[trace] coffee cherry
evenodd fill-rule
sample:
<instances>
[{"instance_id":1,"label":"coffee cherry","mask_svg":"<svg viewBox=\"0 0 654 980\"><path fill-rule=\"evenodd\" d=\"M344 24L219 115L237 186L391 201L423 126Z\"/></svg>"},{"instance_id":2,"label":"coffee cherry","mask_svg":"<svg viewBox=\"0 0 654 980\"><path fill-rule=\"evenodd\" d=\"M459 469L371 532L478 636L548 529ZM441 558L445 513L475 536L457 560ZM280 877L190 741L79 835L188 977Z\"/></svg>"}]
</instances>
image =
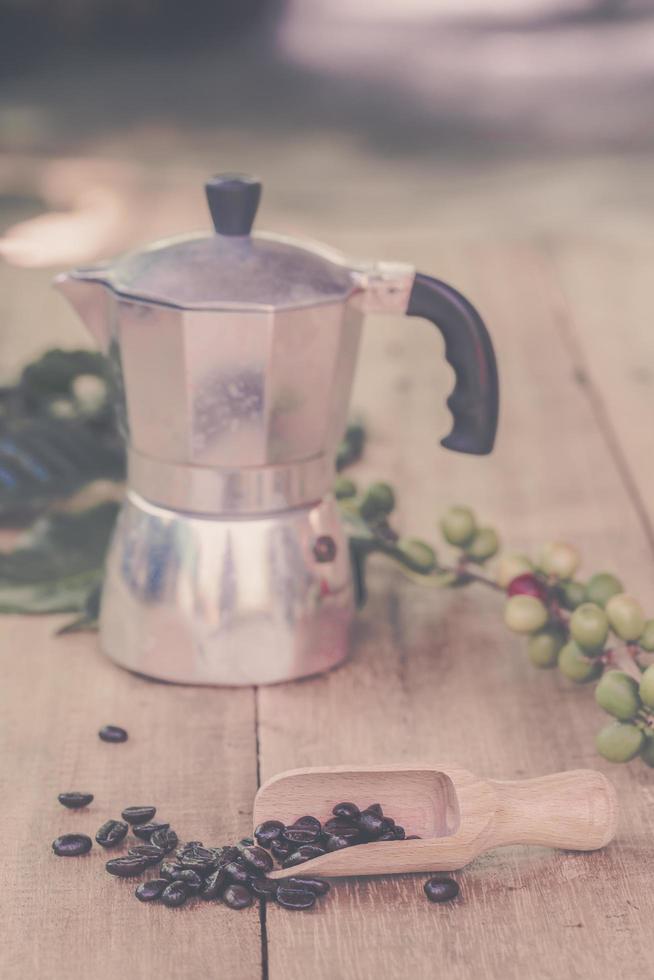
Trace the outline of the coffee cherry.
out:
<instances>
[{"instance_id":1,"label":"coffee cherry","mask_svg":"<svg viewBox=\"0 0 654 980\"><path fill-rule=\"evenodd\" d=\"M611 670L604 673L595 690L595 698L600 707L620 720L625 721L631 720L635 716L641 705L638 690L638 682L632 677L621 671Z\"/></svg>"},{"instance_id":2,"label":"coffee cherry","mask_svg":"<svg viewBox=\"0 0 654 980\"><path fill-rule=\"evenodd\" d=\"M542 580L530 572L521 574L511 581L507 588L507 592L508 596L519 595L529 595L539 599L546 604L549 598L548 589Z\"/></svg>"},{"instance_id":3,"label":"coffee cherry","mask_svg":"<svg viewBox=\"0 0 654 980\"><path fill-rule=\"evenodd\" d=\"M638 754L643 746L644 738L643 732L634 724L616 721L603 728L596 737L596 747L598 752L609 761L617 763L630 761Z\"/></svg>"},{"instance_id":4,"label":"coffee cherry","mask_svg":"<svg viewBox=\"0 0 654 980\"><path fill-rule=\"evenodd\" d=\"M431 546L421 540L408 538L399 540L396 545L400 553L404 564L413 571L423 574L428 574L433 570L436 564L436 555Z\"/></svg>"},{"instance_id":5,"label":"coffee cherry","mask_svg":"<svg viewBox=\"0 0 654 980\"><path fill-rule=\"evenodd\" d=\"M598 606L593 603L586 602L574 610L570 619L570 635L586 653L597 652L603 648L608 634L609 625L606 613Z\"/></svg>"},{"instance_id":6,"label":"coffee cherry","mask_svg":"<svg viewBox=\"0 0 654 980\"><path fill-rule=\"evenodd\" d=\"M650 652L654 652L654 619L650 619L645 622L645 625L643 631L638 641L643 650Z\"/></svg>"},{"instance_id":7,"label":"coffee cherry","mask_svg":"<svg viewBox=\"0 0 654 980\"><path fill-rule=\"evenodd\" d=\"M597 677L602 671L602 663L587 657L574 641L569 641L560 649L558 660L559 669L567 678L577 683L585 683Z\"/></svg>"},{"instance_id":8,"label":"coffee cherry","mask_svg":"<svg viewBox=\"0 0 654 980\"><path fill-rule=\"evenodd\" d=\"M379 482L373 484L366 490L359 509L361 515L364 520L369 521L383 517L391 513L395 505L395 499L394 492L391 486L386 483Z\"/></svg>"},{"instance_id":9,"label":"coffee cherry","mask_svg":"<svg viewBox=\"0 0 654 980\"><path fill-rule=\"evenodd\" d=\"M650 767L654 767L654 733L652 734L647 734L644 739L640 754L643 761Z\"/></svg>"},{"instance_id":10,"label":"coffee cherry","mask_svg":"<svg viewBox=\"0 0 654 980\"><path fill-rule=\"evenodd\" d=\"M561 604L567 609L573 611L587 600L587 594L585 586L582 583L572 580L566 582L562 582L559 587L559 593Z\"/></svg>"},{"instance_id":11,"label":"coffee cherry","mask_svg":"<svg viewBox=\"0 0 654 980\"><path fill-rule=\"evenodd\" d=\"M481 528L475 532L471 542L466 547L466 552L469 559L478 563L482 563L495 555L499 549L500 544L498 535L492 527Z\"/></svg>"},{"instance_id":12,"label":"coffee cherry","mask_svg":"<svg viewBox=\"0 0 654 980\"><path fill-rule=\"evenodd\" d=\"M606 572L600 572L592 576L588 581L586 585L586 592L588 601L593 602L605 608L607 602L612 596L623 592L623 587L621 581L611 574Z\"/></svg>"},{"instance_id":13,"label":"coffee cherry","mask_svg":"<svg viewBox=\"0 0 654 980\"><path fill-rule=\"evenodd\" d=\"M356 484L349 478L342 476L337 476L333 485L333 493L337 500L349 499L356 496L357 491Z\"/></svg>"},{"instance_id":14,"label":"coffee cherry","mask_svg":"<svg viewBox=\"0 0 654 980\"><path fill-rule=\"evenodd\" d=\"M650 664L644 672L641 679L639 689L639 694L640 698L645 705L650 708L654 708L654 664Z\"/></svg>"},{"instance_id":15,"label":"coffee cherry","mask_svg":"<svg viewBox=\"0 0 654 980\"><path fill-rule=\"evenodd\" d=\"M546 625L548 618L548 610L542 601L530 595L514 595L507 600L504 610L504 620L507 627L514 632L525 634L534 633L540 630Z\"/></svg>"},{"instance_id":16,"label":"coffee cherry","mask_svg":"<svg viewBox=\"0 0 654 980\"><path fill-rule=\"evenodd\" d=\"M532 572L533 568L531 563L525 555L515 553L502 554L498 560L495 571L495 580L500 587L506 589L512 581L523 574Z\"/></svg>"},{"instance_id":17,"label":"coffee cherry","mask_svg":"<svg viewBox=\"0 0 654 980\"><path fill-rule=\"evenodd\" d=\"M546 628L529 637L527 648L527 653L530 661L535 667L543 669L551 668L557 665L559 653L564 643L564 635L555 628Z\"/></svg>"},{"instance_id":18,"label":"coffee cherry","mask_svg":"<svg viewBox=\"0 0 654 980\"><path fill-rule=\"evenodd\" d=\"M610 625L618 636L625 641L630 642L638 640L645 627L645 617L639 602L625 593L620 593L611 597L606 604L606 612Z\"/></svg>"},{"instance_id":19,"label":"coffee cherry","mask_svg":"<svg viewBox=\"0 0 654 980\"><path fill-rule=\"evenodd\" d=\"M453 506L448 509L440 521L440 527L443 535L450 544L460 547L465 546L470 543L477 529L475 515L469 507Z\"/></svg>"},{"instance_id":20,"label":"coffee cherry","mask_svg":"<svg viewBox=\"0 0 654 980\"><path fill-rule=\"evenodd\" d=\"M562 579L572 579L580 561L579 553L573 546L563 542L550 542L543 547L540 553L538 564L542 571L549 575Z\"/></svg>"}]
</instances>

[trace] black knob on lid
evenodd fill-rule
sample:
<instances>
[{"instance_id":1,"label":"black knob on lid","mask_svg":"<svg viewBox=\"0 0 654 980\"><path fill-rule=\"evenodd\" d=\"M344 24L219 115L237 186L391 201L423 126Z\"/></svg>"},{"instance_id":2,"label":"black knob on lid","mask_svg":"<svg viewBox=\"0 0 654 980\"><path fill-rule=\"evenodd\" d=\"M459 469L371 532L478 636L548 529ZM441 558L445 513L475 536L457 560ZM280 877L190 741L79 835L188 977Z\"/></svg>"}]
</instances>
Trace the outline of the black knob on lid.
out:
<instances>
[{"instance_id":1,"label":"black knob on lid","mask_svg":"<svg viewBox=\"0 0 654 980\"><path fill-rule=\"evenodd\" d=\"M235 173L215 175L205 186L206 194L216 233L228 236L249 236L254 220L261 195L261 182L256 178L245 174Z\"/></svg>"}]
</instances>

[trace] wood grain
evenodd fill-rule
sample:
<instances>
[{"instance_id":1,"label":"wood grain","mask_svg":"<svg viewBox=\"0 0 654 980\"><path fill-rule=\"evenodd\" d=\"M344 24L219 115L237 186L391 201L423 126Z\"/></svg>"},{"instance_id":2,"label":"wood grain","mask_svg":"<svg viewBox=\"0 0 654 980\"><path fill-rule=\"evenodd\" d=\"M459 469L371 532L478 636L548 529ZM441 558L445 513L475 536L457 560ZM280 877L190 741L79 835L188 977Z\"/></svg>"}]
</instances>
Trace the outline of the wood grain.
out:
<instances>
[{"instance_id":1,"label":"wood grain","mask_svg":"<svg viewBox=\"0 0 654 980\"><path fill-rule=\"evenodd\" d=\"M215 976L363 980L400 977L511 980L595 980L651 974L653 774L638 763L616 768L597 759L592 735L606 721L588 689L575 689L555 672L538 672L526 662L523 642L505 632L496 595L481 590L437 593L408 584L380 562L371 567L371 601L357 622L353 660L331 675L256 692L195 689L155 684L116 669L98 654L94 636L53 639L54 619L0 619L3 678L0 700L4 802L0 816L0 835L4 843L2 976L110 980ZM582 547L586 570L613 568L644 601L653 593L654 559L648 533L652 475L646 420L652 408L646 376L650 350L648 250L607 247L584 244L543 249L519 243L456 245L441 234L437 248L413 226L377 235L344 232L339 243L360 252L413 261L469 293L486 317L498 347L504 403L496 454L484 460L447 455L436 444L449 425L443 402L452 382L437 334L427 324L373 318L367 329L354 399L370 428L370 447L356 479L389 478L399 487L398 523L405 533L424 535L448 502L465 501L502 530L508 547L533 549L543 540L561 536ZM70 828L91 831L125 805L153 802L183 835L217 843L246 833L257 782L257 760L264 779L285 768L314 765L407 763L416 760L448 759L492 779L520 779L568 768L598 766L617 785L623 811L617 840L604 851L586 855L512 846L481 857L459 875L463 895L452 907L434 907L421 895L425 875L339 882L317 910L299 915L269 908L263 938L256 908L237 915L213 904L172 912L135 903L131 886L102 873L103 853L72 862L53 857L49 841ZM45 290L26 308L5 271L4 309L14 317L47 323ZM56 804L56 794L63 789L87 789L97 796L89 812L69 813ZM125 724L132 736L124 746L103 745L95 733L106 722ZM610 331L624 310L624 350Z\"/></svg>"},{"instance_id":2,"label":"wood grain","mask_svg":"<svg viewBox=\"0 0 654 980\"><path fill-rule=\"evenodd\" d=\"M442 971L455 980L480 976L538 980L562 977L603 980L623 971L648 974L653 899L648 864L652 825L652 775L640 763L614 768L596 758L592 736L605 720L588 690L574 688L555 672L538 672L525 659L523 641L509 635L502 624L497 596L481 591L446 593L422 591L379 566L375 572L371 603L360 618L353 661L328 677L258 692L262 778L289 766L331 764L370 764L446 758L491 777L517 778L582 766L599 766L617 785L623 812L616 843L589 856L513 846L478 859L461 875L462 897L455 907L435 908L421 898L421 876L338 883L319 911L291 920L275 907L267 914L270 977L309 975L317 978L428 977ZM371 442L361 477L391 478L400 489L399 521L405 533L424 533L444 506L459 499L475 505L481 517L500 526L509 547L532 549L552 536L570 539L584 551L587 570L605 566L627 571L644 596L652 590L653 568L649 545L583 385L576 380L584 363L574 360L559 331L560 287L536 249L524 245L474 246L426 251L419 265L451 281L477 301L497 342L504 401L498 450L486 461L446 455L436 448L438 433L446 431L447 418L434 410L451 383L440 359L437 340L426 326L376 320L368 327L355 401L371 420Z\"/></svg>"},{"instance_id":3,"label":"wood grain","mask_svg":"<svg viewBox=\"0 0 654 980\"><path fill-rule=\"evenodd\" d=\"M173 910L137 902L133 895L136 881L114 879L104 872L104 862L125 849L106 851L95 845L88 857L73 859L55 857L49 844L58 834L79 831L93 836L101 824L128 805L153 804L184 839L200 839L212 844L233 841L247 832L256 780L253 692L192 689L152 682L115 668L98 652L94 636L53 637L57 620L51 618L2 619L2 684L0 695L2 782L2 906L3 936L0 972L4 980L26 977L113 980L215 976L217 959L225 973L246 980L261 976L261 948L258 910L253 908L236 915L217 903L197 903L194 909ZM56 801L58 792L81 789L96 795L89 809L68 812ZM106 723L123 725L131 734L126 744L107 744L99 740L97 730Z\"/></svg>"}]
</instances>

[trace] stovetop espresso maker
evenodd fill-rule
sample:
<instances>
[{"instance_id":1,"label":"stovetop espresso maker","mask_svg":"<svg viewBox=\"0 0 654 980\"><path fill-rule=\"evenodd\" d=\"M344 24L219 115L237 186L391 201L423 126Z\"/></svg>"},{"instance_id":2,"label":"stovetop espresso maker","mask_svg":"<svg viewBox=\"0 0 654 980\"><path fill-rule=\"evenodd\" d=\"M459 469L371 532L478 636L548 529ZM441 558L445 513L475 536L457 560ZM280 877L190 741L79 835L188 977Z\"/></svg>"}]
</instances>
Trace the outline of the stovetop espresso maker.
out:
<instances>
[{"instance_id":1,"label":"stovetop espresso maker","mask_svg":"<svg viewBox=\"0 0 654 980\"><path fill-rule=\"evenodd\" d=\"M256 178L230 173L210 180L205 188L216 233L190 235L159 242L114 261L63 274L55 281L109 355L117 390L118 412L128 448L128 491L109 553L100 615L101 647L115 662L142 674L174 682L231 685L275 683L323 671L345 660L354 605L348 544L332 493L335 452L344 430L363 317L369 310L431 319L444 336L446 356L456 373L456 385L447 402L455 423L442 445L459 452L486 454L492 449L497 422L498 394L494 353L486 328L470 303L451 287L400 263L353 265L325 247L251 230L262 189Z\"/></svg>"}]
</instances>

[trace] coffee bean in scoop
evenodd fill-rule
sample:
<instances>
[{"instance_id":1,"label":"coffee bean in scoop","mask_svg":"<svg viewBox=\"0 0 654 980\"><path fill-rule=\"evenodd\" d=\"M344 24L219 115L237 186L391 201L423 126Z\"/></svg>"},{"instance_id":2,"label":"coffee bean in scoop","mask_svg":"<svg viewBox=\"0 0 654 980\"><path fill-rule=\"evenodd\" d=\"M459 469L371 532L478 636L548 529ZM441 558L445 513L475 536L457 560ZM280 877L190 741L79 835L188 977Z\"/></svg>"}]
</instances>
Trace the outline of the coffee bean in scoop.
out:
<instances>
[{"instance_id":1,"label":"coffee bean in scoop","mask_svg":"<svg viewBox=\"0 0 654 980\"><path fill-rule=\"evenodd\" d=\"M342 802L337 804L336 804L332 810L333 816L344 818L347 820L352 821L356 820L360 814L359 806L351 802Z\"/></svg>"},{"instance_id":2,"label":"coffee bean in scoop","mask_svg":"<svg viewBox=\"0 0 654 980\"><path fill-rule=\"evenodd\" d=\"M52 849L57 856L71 857L85 854L92 849L92 842L91 838L83 834L64 834L55 839L52 844Z\"/></svg>"},{"instance_id":3,"label":"coffee bean in scoop","mask_svg":"<svg viewBox=\"0 0 654 980\"><path fill-rule=\"evenodd\" d=\"M121 743L127 741L128 737L128 734L126 730L118 726L112 725L105 725L99 730L98 734L100 739L106 742L113 743Z\"/></svg>"},{"instance_id":4,"label":"coffee bean in scoop","mask_svg":"<svg viewBox=\"0 0 654 980\"><path fill-rule=\"evenodd\" d=\"M152 820L156 813L156 807L152 806L131 806L124 809L121 815L123 819L131 825L143 824Z\"/></svg>"},{"instance_id":5,"label":"coffee bean in scoop","mask_svg":"<svg viewBox=\"0 0 654 980\"><path fill-rule=\"evenodd\" d=\"M281 821L273 820L268 820L258 825L256 829L254 835L259 845L269 849L273 841L276 841L284 830L284 825Z\"/></svg>"},{"instance_id":6,"label":"coffee bean in scoop","mask_svg":"<svg viewBox=\"0 0 654 980\"><path fill-rule=\"evenodd\" d=\"M438 903L446 902L456 898L459 893L459 886L455 880L445 875L439 875L431 878L424 884L424 890L427 897L431 902Z\"/></svg>"},{"instance_id":7,"label":"coffee bean in scoop","mask_svg":"<svg viewBox=\"0 0 654 980\"><path fill-rule=\"evenodd\" d=\"M249 889L245 885L237 883L227 885L222 896L222 900L230 909L239 910L249 907L252 903L252 895Z\"/></svg>"},{"instance_id":8,"label":"coffee bean in scoop","mask_svg":"<svg viewBox=\"0 0 654 980\"><path fill-rule=\"evenodd\" d=\"M269 853L262 848L257 846L239 846L242 859L246 866L254 871L262 873L266 873L272 870L273 866L273 860Z\"/></svg>"},{"instance_id":9,"label":"coffee bean in scoop","mask_svg":"<svg viewBox=\"0 0 654 980\"><path fill-rule=\"evenodd\" d=\"M79 809L87 806L93 801L94 797L92 793L70 792L58 794L58 801L65 807L69 809Z\"/></svg>"}]
</instances>

